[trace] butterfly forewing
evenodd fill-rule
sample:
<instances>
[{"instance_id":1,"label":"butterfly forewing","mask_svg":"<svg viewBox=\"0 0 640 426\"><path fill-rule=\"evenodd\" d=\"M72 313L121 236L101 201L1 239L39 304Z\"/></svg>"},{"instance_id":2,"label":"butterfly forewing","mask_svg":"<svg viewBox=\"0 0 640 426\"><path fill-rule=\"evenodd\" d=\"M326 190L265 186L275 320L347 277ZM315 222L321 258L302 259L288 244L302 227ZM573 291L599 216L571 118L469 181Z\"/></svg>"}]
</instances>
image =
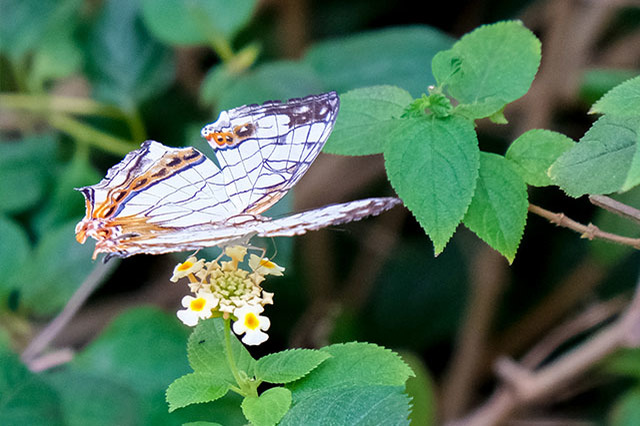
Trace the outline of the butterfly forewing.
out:
<instances>
[{"instance_id":1,"label":"butterfly forewing","mask_svg":"<svg viewBox=\"0 0 640 426\"><path fill-rule=\"evenodd\" d=\"M202 133L216 151L216 156L220 164L228 195L239 213L260 214L277 201L302 177L321 150L333 128L339 107L339 98L334 92L297 99L293 99L286 103L268 102L262 105L250 105L237 108L222 113L217 121L203 128Z\"/></svg>"}]
</instances>

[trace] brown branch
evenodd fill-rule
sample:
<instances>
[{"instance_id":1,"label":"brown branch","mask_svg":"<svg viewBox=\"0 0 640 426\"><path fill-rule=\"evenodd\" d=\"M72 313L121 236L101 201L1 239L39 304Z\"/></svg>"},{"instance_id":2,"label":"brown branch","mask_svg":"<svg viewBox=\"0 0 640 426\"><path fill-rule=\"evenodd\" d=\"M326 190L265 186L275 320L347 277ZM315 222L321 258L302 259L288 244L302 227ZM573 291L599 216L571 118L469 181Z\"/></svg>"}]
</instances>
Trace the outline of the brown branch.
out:
<instances>
[{"instance_id":1,"label":"brown branch","mask_svg":"<svg viewBox=\"0 0 640 426\"><path fill-rule=\"evenodd\" d=\"M620 348L640 345L640 293L637 289L632 303L620 318L594 335L587 341L537 371L532 371L506 358L500 360L496 363L497 375L505 381L485 404L465 418L449 424L452 426L479 426L500 424L508 419L517 409L553 396L568 386L607 356Z\"/></svg>"},{"instance_id":2,"label":"brown branch","mask_svg":"<svg viewBox=\"0 0 640 426\"><path fill-rule=\"evenodd\" d=\"M487 352L487 344L492 322L495 315L497 302L502 294L507 281L508 268L506 260L497 252L484 245L473 258L471 269L471 294L467 306L466 316L457 340L455 352L443 382L441 395L442 419L446 421L457 417L463 413L468 407L475 389L475 384L480 378L482 370L479 366L483 361Z\"/></svg>"},{"instance_id":3,"label":"brown branch","mask_svg":"<svg viewBox=\"0 0 640 426\"><path fill-rule=\"evenodd\" d=\"M570 229L580 233L582 238L586 238L590 240L599 239L619 244L630 246L636 249L640 249L640 238L634 238L626 237L603 231L593 224L584 225L568 217L562 213L555 213L533 204L529 204L529 211L540 216L545 218L556 225Z\"/></svg>"},{"instance_id":4,"label":"brown branch","mask_svg":"<svg viewBox=\"0 0 640 426\"><path fill-rule=\"evenodd\" d=\"M23 361L28 365L40 355L54 338L61 332L95 290L115 269L120 264L115 259L107 263L96 263L93 270L69 300L63 310L34 338L23 352L22 357Z\"/></svg>"},{"instance_id":5,"label":"brown branch","mask_svg":"<svg viewBox=\"0 0 640 426\"><path fill-rule=\"evenodd\" d=\"M600 207L605 209L613 213L633 221L640 224L640 210L622 203L607 196L601 195L589 195L589 201L593 204Z\"/></svg>"}]
</instances>

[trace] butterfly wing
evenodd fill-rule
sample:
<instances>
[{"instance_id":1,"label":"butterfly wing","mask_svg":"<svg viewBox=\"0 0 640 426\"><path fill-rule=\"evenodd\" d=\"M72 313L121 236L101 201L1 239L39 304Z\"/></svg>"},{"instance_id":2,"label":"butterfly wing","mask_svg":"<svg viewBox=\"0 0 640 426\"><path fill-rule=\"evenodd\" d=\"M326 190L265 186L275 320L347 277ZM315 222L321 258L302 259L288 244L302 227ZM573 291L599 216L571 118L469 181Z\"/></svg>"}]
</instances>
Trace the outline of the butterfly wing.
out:
<instances>
[{"instance_id":1,"label":"butterfly wing","mask_svg":"<svg viewBox=\"0 0 640 426\"><path fill-rule=\"evenodd\" d=\"M285 103L270 101L260 105L249 105L222 112L217 121L202 128L202 134L216 151L216 157L220 165L228 196L236 210L236 214L244 213L257 215L263 212L276 202L302 177L321 150L333 128L339 107L339 99L335 91L319 95L313 95L298 99L292 99Z\"/></svg>"},{"instance_id":2,"label":"butterfly wing","mask_svg":"<svg viewBox=\"0 0 640 426\"><path fill-rule=\"evenodd\" d=\"M249 215L236 217L234 223L210 223L175 229L173 232L156 235L149 234L130 236L124 235L118 239L117 247L99 242L96 246L96 252L105 252L112 256L126 257L140 253L155 254L179 251L195 250L207 247L240 243L246 243L252 236L273 237L281 237L299 235L326 227L359 220L369 216L377 215L401 203L398 198L382 197L365 199L326 206L273 220L266 218Z\"/></svg>"},{"instance_id":3,"label":"butterfly wing","mask_svg":"<svg viewBox=\"0 0 640 426\"><path fill-rule=\"evenodd\" d=\"M378 215L401 203L400 199L393 197L380 197L378 198L371 198L330 205L315 209L302 212L263 223L259 228L258 236L269 237L278 237L300 235L310 231L321 229L329 226L333 226L360 220L366 217Z\"/></svg>"},{"instance_id":4,"label":"butterfly wing","mask_svg":"<svg viewBox=\"0 0 640 426\"><path fill-rule=\"evenodd\" d=\"M234 206L226 195L222 174L215 164L194 148L179 149L167 147L155 141L145 141L140 149L130 152L124 159L109 170L105 178L97 184L79 189L85 197L87 210L85 218L76 226L77 241L83 242L88 236L112 242L122 235L142 235L157 236L204 223L223 221L233 214Z\"/></svg>"}]
</instances>

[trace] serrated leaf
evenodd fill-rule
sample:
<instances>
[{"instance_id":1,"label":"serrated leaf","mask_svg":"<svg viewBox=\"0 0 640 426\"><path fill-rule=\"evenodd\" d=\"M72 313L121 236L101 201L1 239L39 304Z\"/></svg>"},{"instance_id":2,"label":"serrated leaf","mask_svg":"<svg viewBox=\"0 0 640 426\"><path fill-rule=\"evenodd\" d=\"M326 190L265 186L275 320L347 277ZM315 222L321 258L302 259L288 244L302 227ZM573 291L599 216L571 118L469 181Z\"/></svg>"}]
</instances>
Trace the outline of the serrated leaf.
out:
<instances>
[{"instance_id":1,"label":"serrated leaf","mask_svg":"<svg viewBox=\"0 0 640 426\"><path fill-rule=\"evenodd\" d=\"M640 166L639 121L634 118L605 115L595 122L576 146L562 155L550 168L548 173L554 183L561 187L567 194L573 197L578 197L584 194L605 194L629 189L640 182Z\"/></svg>"},{"instance_id":2,"label":"serrated leaf","mask_svg":"<svg viewBox=\"0 0 640 426\"><path fill-rule=\"evenodd\" d=\"M322 387L372 385L403 386L409 376L413 376L413 373L407 365L396 353L375 344L354 342L343 344L336 344L320 349L332 356L326 360L309 375L287 387L295 391L298 398L306 391L313 391Z\"/></svg>"},{"instance_id":3,"label":"serrated leaf","mask_svg":"<svg viewBox=\"0 0 640 426\"><path fill-rule=\"evenodd\" d=\"M229 385L223 382L216 376L204 373L190 373L179 378L169 385L166 394L166 399L169 405L170 412L188 405L214 401L224 396L229 391Z\"/></svg>"},{"instance_id":4,"label":"serrated leaf","mask_svg":"<svg viewBox=\"0 0 640 426\"><path fill-rule=\"evenodd\" d=\"M541 48L540 43L533 33L523 26L520 21L506 21L480 27L463 37L449 50L438 53L434 58L432 64L432 71L439 85L445 85L448 93L461 103L455 110L460 114L472 119L487 117L500 110L504 105L521 97L528 91L539 66L541 57Z\"/></svg>"},{"instance_id":5,"label":"serrated leaf","mask_svg":"<svg viewBox=\"0 0 640 426\"><path fill-rule=\"evenodd\" d=\"M563 134L547 130L539 129L534 129L524 133L520 136L511 144L506 153L505 157L513 166L527 184L534 186L548 186L554 184L547 172L550 166L564 153L575 146L575 142L571 139Z\"/></svg>"},{"instance_id":6,"label":"serrated leaf","mask_svg":"<svg viewBox=\"0 0 640 426\"><path fill-rule=\"evenodd\" d=\"M0 399L0 424L5 425L55 426L64 424L57 394L42 378L31 372L22 364L16 356L10 353L5 349L0 348Z\"/></svg>"},{"instance_id":7,"label":"serrated leaf","mask_svg":"<svg viewBox=\"0 0 640 426\"><path fill-rule=\"evenodd\" d=\"M623 117L636 117L637 120L640 116L640 76L628 80L612 89L608 92L592 106L590 113L611 114Z\"/></svg>"},{"instance_id":8,"label":"serrated leaf","mask_svg":"<svg viewBox=\"0 0 640 426\"><path fill-rule=\"evenodd\" d=\"M405 109L413 99L406 90L393 86L375 86L350 91L340 95L340 111L333 131L324 147L324 151L332 154L347 155L366 155L382 153L387 140L389 128L393 129Z\"/></svg>"},{"instance_id":9,"label":"serrated leaf","mask_svg":"<svg viewBox=\"0 0 640 426\"><path fill-rule=\"evenodd\" d=\"M311 66L322 79L325 87L341 92L360 87L379 85L394 85L406 89L415 97L419 97L434 80L428 71L431 60L436 53L451 46L453 42L451 38L430 27L422 26L390 28L362 33L314 44L302 60ZM343 64L350 64L346 68Z\"/></svg>"},{"instance_id":10,"label":"serrated leaf","mask_svg":"<svg viewBox=\"0 0 640 426\"><path fill-rule=\"evenodd\" d=\"M410 418L412 424L429 426L436 425L436 410L437 406L436 387L430 374L421 357L416 354L409 352L401 352L402 359L408 363L415 375L407 380L406 387L406 391L411 399L412 407Z\"/></svg>"},{"instance_id":11,"label":"serrated leaf","mask_svg":"<svg viewBox=\"0 0 640 426\"><path fill-rule=\"evenodd\" d=\"M281 387L276 387L267 390L258 397L246 397L242 403L242 410L246 417L253 425L260 426L272 426L278 423L289 409L291 405L292 399L291 390Z\"/></svg>"},{"instance_id":12,"label":"serrated leaf","mask_svg":"<svg viewBox=\"0 0 640 426\"><path fill-rule=\"evenodd\" d=\"M505 158L499 155L481 152L480 157L480 168L478 180L473 199L465 217L463 223L489 245L507 258L512 263L523 234L528 208L528 201L526 184Z\"/></svg>"},{"instance_id":13,"label":"serrated leaf","mask_svg":"<svg viewBox=\"0 0 640 426\"><path fill-rule=\"evenodd\" d=\"M142 0L142 11L145 23L154 35L165 42L180 45L191 45L206 44L217 38L223 38L229 40L243 27L247 24L253 13L256 5L256 0L235 0L231 2L224 0Z\"/></svg>"},{"instance_id":14,"label":"serrated leaf","mask_svg":"<svg viewBox=\"0 0 640 426\"><path fill-rule=\"evenodd\" d=\"M637 72L625 69L596 69L587 69L583 74L581 78L579 96L582 102L588 105L592 105L602 97L608 91L627 80L636 76Z\"/></svg>"},{"instance_id":15,"label":"serrated leaf","mask_svg":"<svg viewBox=\"0 0 640 426\"><path fill-rule=\"evenodd\" d=\"M388 134L389 141L384 152L386 170L391 184L405 204L412 212L433 242L436 256L442 251L465 214L473 195L478 174L479 160L479 152L477 138L472 123L463 118L454 116L440 119L434 117L399 120L398 127Z\"/></svg>"},{"instance_id":16,"label":"serrated leaf","mask_svg":"<svg viewBox=\"0 0 640 426\"><path fill-rule=\"evenodd\" d=\"M188 353L189 362L191 366L196 373L202 373L217 377L220 380L225 380L229 383L235 383L235 379L228 365L225 346L224 327L224 321L220 318L211 318L199 323L189 338L187 349ZM253 376L255 361L244 346L240 342L237 338L231 335L231 345L234 359L238 369L246 372L249 377Z\"/></svg>"},{"instance_id":17,"label":"serrated leaf","mask_svg":"<svg viewBox=\"0 0 640 426\"><path fill-rule=\"evenodd\" d=\"M141 24L138 2L126 0L112 0L104 3L97 22L92 27L89 37L87 57L88 76L92 83L95 96L102 100L119 105L128 111L134 109L143 101L153 95L157 95L172 82L174 75L172 52L152 37Z\"/></svg>"},{"instance_id":18,"label":"serrated leaf","mask_svg":"<svg viewBox=\"0 0 640 426\"><path fill-rule=\"evenodd\" d=\"M385 425L409 425L410 399L403 391L403 386L363 385L355 385L351 386L335 386L320 388L307 397L298 401L294 390L294 404L279 424L283 426L306 425L310 426L333 425L379 425L382 419Z\"/></svg>"},{"instance_id":19,"label":"serrated leaf","mask_svg":"<svg viewBox=\"0 0 640 426\"><path fill-rule=\"evenodd\" d=\"M293 349L267 355L261 358L256 362L255 371L256 379L272 383L286 383L297 380L306 375L331 356L325 352L308 349Z\"/></svg>"}]
</instances>

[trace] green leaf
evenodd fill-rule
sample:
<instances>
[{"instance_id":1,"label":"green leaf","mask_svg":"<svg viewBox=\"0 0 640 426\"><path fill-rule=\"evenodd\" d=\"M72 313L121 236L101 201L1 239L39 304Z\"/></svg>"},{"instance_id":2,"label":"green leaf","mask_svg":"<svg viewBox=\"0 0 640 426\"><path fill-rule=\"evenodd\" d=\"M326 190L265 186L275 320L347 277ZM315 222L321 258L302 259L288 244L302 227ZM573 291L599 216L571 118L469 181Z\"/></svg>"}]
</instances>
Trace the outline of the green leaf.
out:
<instances>
[{"instance_id":1,"label":"green leaf","mask_svg":"<svg viewBox=\"0 0 640 426\"><path fill-rule=\"evenodd\" d=\"M70 220L76 220L84 214L85 210L85 204L84 199L80 193L73 189L93 184L99 181L102 177L89 162L86 156L77 155L68 163L61 167L54 181L54 187L52 188L51 195L40 211L36 215L34 222L34 228L39 235L43 235L52 229Z\"/></svg>"},{"instance_id":2,"label":"green leaf","mask_svg":"<svg viewBox=\"0 0 640 426\"><path fill-rule=\"evenodd\" d=\"M503 254L512 263L523 234L528 208L527 187L521 176L516 173L509 162L500 155L482 152L480 156L480 168L478 180L473 198L463 222L471 230L493 248Z\"/></svg>"},{"instance_id":3,"label":"green leaf","mask_svg":"<svg viewBox=\"0 0 640 426\"><path fill-rule=\"evenodd\" d=\"M219 109L228 109L247 104L260 103L269 100L281 100L323 92L324 88L318 77L308 65L299 62L287 61L278 61L259 66L255 70L241 75L234 79L233 83L229 83L225 91L221 94L217 94L215 100L210 94L204 98L210 101L216 100Z\"/></svg>"},{"instance_id":4,"label":"green leaf","mask_svg":"<svg viewBox=\"0 0 640 426\"><path fill-rule=\"evenodd\" d=\"M243 412L252 425L261 426L272 426L278 423L289 409L291 405L292 399L291 390L280 387L276 387L267 390L258 397L248 397L243 400L242 405Z\"/></svg>"},{"instance_id":5,"label":"green leaf","mask_svg":"<svg viewBox=\"0 0 640 426\"><path fill-rule=\"evenodd\" d=\"M410 400L401 386L361 385L353 385L349 386L334 386L323 388L319 388L311 395L301 400L297 400L294 390L294 404L284 417L280 423L281 426L308 425L308 426L323 425L377 425L384 419L384 425L409 425Z\"/></svg>"},{"instance_id":6,"label":"green leaf","mask_svg":"<svg viewBox=\"0 0 640 426\"><path fill-rule=\"evenodd\" d=\"M508 21L480 27L463 37L449 50L438 53L434 58L432 64L432 71L439 85L445 85L448 93L461 103L455 110L460 114L472 119L488 117L502 109L504 105L521 97L527 92L536 74L541 58L541 48L540 43L533 33L523 26L520 21Z\"/></svg>"},{"instance_id":7,"label":"green leaf","mask_svg":"<svg viewBox=\"0 0 640 426\"><path fill-rule=\"evenodd\" d=\"M0 253L0 276L4 278L0 280L0 298L4 298L12 289L13 283L18 283L20 272L28 259L31 249L27 233L17 224L8 218L0 215Z\"/></svg>"},{"instance_id":8,"label":"green leaf","mask_svg":"<svg viewBox=\"0 0 640 426\"><path fill-rule=\"evenodd\" d=\"M6 212L13 213L23 211L37 204L44 195L47 188L47 183L50 177L50 166L55 160L56 142L53 135L39 135L26 138L20 141L0 143L0 212Z\"/></svg>"},{"instance_id":9,"label":"green leaf","mask_svg":"<svg viewBox=\"0 0 640 426\"><path fill-rule=\"evenodd\" d=\"M51 27L33 54L30 72L28 76L29 87L34 91L43 91L45 83L51 80L66 77L80 70L83 61L82 52L74 36L80 21L76 14L69 15L52 23ZM66 3L75 8L79 8L80 0L67 0Z\"/></svg>"},{"instance_id":10,"label":"green leaf","mask_svg":"<svg viewBox=\"0 0 640 426\"><path fill-rule=\"evenodd\" d=\"M349 155L365 155L382 153L386 142L389 129L393 129L405 109L413 99L406 90L392 86L375 86L350 91L340 96L340 111L333 131L324 147L324 151L332 154Z\"/></svg>"},{"instance_id":11,"label":"green leaf","mask_svg":"<svg viewBox=\"0 0 640 426\"><path fill-rule=\"evenodd\" d=\"M628 80L612 89L608 92L592 106L590 113L610 114L625 117L635 117L637 120L640 116L640 76Z\"/></svg>"},{"instance_id":12,"label":"green leaf","mask_svg":"<svg viewBox=\"0 0 640 426\"><path fill-rule=\"evenodd\" d=\"M290 388L296 390L296 395L300 396L303 391L311 390L325 386L352 385L370 385L403 386L408 378L414 375L406 363L395 353L388 349L369 343L352 342L344 344L336 344L320 349L331 356L320 365L316 370L299 381L292 384Z\"/></svg>"},{"instance_id":13,"label":"green leaf","mask_svg":"<svg viewBox=\"0 0 640 426\"><path fill-rule=\"evenodd\" d=\"M171 51L151 37L141 22L138 2L126 0L112 0L103 3L103 8L97 21L93 26L89 38L87 57L88 75L93 85L94 94L99 99L119 105L128 111L132 110L149 97L157 95L171 83L174 77L174 69Z\"/></svg>"},{"instance_id":14,"label":"green leaf","mask_svg":"<svg viewBox=\"0 0 640 426\"><path fill-rule=\"evenodd\" d=\"M633 70L619 69L596 69L587 69L582 76L580 84L580 90L579 97L586 105L592 105L602 97L608 91L627 80L636 76L637 72Z\"/></svg>"},{"instance_id":15,"label":"green leaf","mask_svg":"<svg viewBox=\"0 0 640 426\"><path fill-rule=\"evenodd\" d=\"M6 350L0 350L0 401L0 424L5 425L55 426L64 424L58 398L54 390L50 388L44 380L31 372L20 362L16 356Z\"/></svg>"},{"instance_id":16,"label":"green leaf","mask_svg":"<svg viewBox=\"0 0 640 426\"><path fill-rule=\"evenodd\" d=\"M578 197L584 194L605 194L629 189L640 182L639 122L637 118L605 115L595 122L576 146L562 155L549 169L549 177L571 197Z\"/></svg>"},{"instance_id":17,"label":"green leaf","mask_svg":"<svg viewBox=\"0 0 640 426\"><path fill-rule=\"evenodd\" d=\"M328 358L331 357L327 353L315 350L307 349L294 349L281 352L269 354L259 359L256 364L255 369L256 379L272 383L287 383L302 378Z\"/></svg>"},{"instance_id":18,"label":"green leaf","mask_svg":"<svg viewBox=\"0 0 640 426\"><path fill-rule=\"evenodd\" d=\"M320 349L332 356L312 372L300 380L286 386L293 392L293 406L282 420L281 425L303 424L308 425L337 424L379 424L380 419L385 419L385 424L408 424L409 406L409 399L403 391L405 382L413 373L404 361L394 352L373 344L352 342L345 344L336 344Z\"/></svg>"},{"instance_id":19,"label":"green leaf","mask_svg":"<svg viewBox=\"0 0 640 426\"><path fill-rule=\"evenodd\" d=\"M191 366L196 373L204 373L218 378L218 380L224 380L230 383L236 383L235 379L228 365L225 346L224 325L224 321L220 318L213 318L199 322L194 331L189 338L187 349L188 353L189 362ZM250 377L254 375L254 369L255 361L251 356L243 344L235 337L231 335L231 345L234 359L238 369L245 372Z\"/></svg>"},{"instance_id":20,"label":"green leaf","mask_svg":"<svg viewBox=\"0 0 640 426\"><path fill-rule=\"evenodd\" d=\"M401 355L404 361L408 363L415 375L407 380L406 391L411 399L412 407L410 418L412 424L429 426L436 424L436 417L437 399L435 389L435 385L429 373L420 356L410 352L402 352Z\"/></svg>"},{"instance_id":21,"label":"green leaf","mask_svg":"<svg viewBox=\"0 0 640 426\"><path fill-rule=\"evenodd\" d=\"M140 395L146 396L159 394L161 403L166 388L177 377L188 373L189 368L184 355L184 346L188 331L177 319L155 308L137 308L120 315L81 353L71 362L74 370L102 376L135 390Z\"/></svg>"},{"instance_id":22,"label":"green leaf","mask_svg":"<svg viewBox=\"0 0 640 426\"><path fill-rule=\"evenodd\" d=\"M180 45L191 45L206 44L218 38L230 40L234 35L248 23L254 11L256 4L256 0L235 0L231 2L224 0L142 0L142 12L145 23L154 36L168 43Z\"/></svg>"},{"instance_id":23,"label":"green leaf","mask_svg":"<svg viewBox=\"0 0 640 426\"><path fill-rule=\"evenodd\" d=\"M0 0L0 43L0 52L6 53L12 61L17 62L29 51L35 49L43 39L51 22L55 22L58 17L56 12L61 3L57 0Z\"/></svg>"},{"instance_id":24,"label":"green leaf","mask_svg":"<svg viewBox=\"0 0 640 426\"><path fill-rule=\"evenodd\" d=\"M228 384L220 381L218 377L212 375L200 373L191 373L177 379L167 388L166 399L169 404L169 411L171 412L177 409L188 405L213 401L222 397L228 392L229 388Z\"/></svg>"},{"instance_id":25,"label":"green leaf","mask_svg":"<svg viewBox=\"0 0 640 426\"><path fill-rule=\"evenodd\" d=\"M615 404L611 412L611 420L608 424L612 426L635 426L640 424L640 387L636 387L622 396Z\"/></svg>"},{"instance_id":26,"label":"green leaf","mask_svg":"<svg viewBox=\"0 0 640 426\"><path fill-rule=\"evenodd\" d=\"M640 348L630 348L624 349L618 351L609 357L605 359L604 364L605 371L610 374L631 378L638 380L640 379Z\"/></svg>"},{"instance_id":27,"label":"green leaf","mask_svg":"<svg viewBox=\"0 0 640 426\"><path fill-rule=\"evenodd\" d=\"M506 152L505 157L514 167L527 184L534 186L548 186L554 184L547 172L549 168L562 154L575 146L575 142L563 134L547 130L538 129L534 129L524 133L514 141Z\"/></svg>"},{"instance_id":28,"label":"green leaf","mask_svg":"<svg viewBox=\"0 0 640 426\"><path fill-rule=\"evenodd\" d=\"M41 315L51 315L63 306L91 272L93 268L91 257L93 248L89 244L81 245L75 240L74 233L76 222L75 220L49 230L38 243L35 248L33 257L22 272L20 279L22 303L34 313Z\"/></svg>"},{"instance_id":29,"label":"green leaf","mask_svg":"<svg viewBox=\"0 0 640 426\"><path fill-rule=\"evenodd\" d=\"M132 425L141 420L139 406L142 402L132 389L115 382L106 377L100 377L89 373L77 372L67 368L61 369L60 368L44 373L44 378L58 393L66 426L105 426Z\"/></svg>"},{"instance_id":30,"label":"green leaf","mask_svg":"<svg viewBox=\"0 0 640 426\"><path fill-rule=\"evenodd\" d=\"M433 241L436 255L440 254L465 214L473 196L479 167L479 152L477 138L472 123L463 118L454 116L440 119L433 117L400 120L396 129L390 130L384 154L387 173L393 187Z\"/></svg>"},{"instance_id":31,"label":"green leaf","mask_svg":"<svg viewBox=\"0 0 640 426\"><path fill-rule=\"evenodd\" d=\"M434 80L428 71L431 60L438 51L449 48L454 40L434 29L423 26L412 26L378 30L314 44L302 60L311 66L322 79L325 87L341 92L360 87L379 85L392 85L401 87L407 90L415 97L420 96Z\"/></svg>"}]
</instances>

